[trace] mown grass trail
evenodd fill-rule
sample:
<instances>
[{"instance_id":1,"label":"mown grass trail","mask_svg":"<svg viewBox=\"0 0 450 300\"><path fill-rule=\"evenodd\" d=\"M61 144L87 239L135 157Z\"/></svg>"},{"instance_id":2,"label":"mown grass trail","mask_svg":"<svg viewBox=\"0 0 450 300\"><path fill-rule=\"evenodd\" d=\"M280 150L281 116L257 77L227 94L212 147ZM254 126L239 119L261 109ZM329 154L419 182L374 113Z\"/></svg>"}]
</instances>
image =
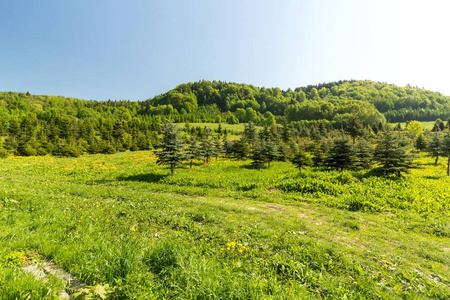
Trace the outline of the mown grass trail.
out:
<instances>
[{"instance_id":1,"label":"mown grass trail","mask_svg":"<svg viewBox=\"0 0 450 300\"><path fill-rule=\"evenodd\" d=\"M264 298L285 299L308 298L395 299L399 298L448 299L450 292L450 179L444 176L445 165L427 165L400 179L382 179L362 173L305 170L300 174L290 163L275 163L271 169L251 169L248 162L215 160L209 166L197 165L192 169L177 169L173 177L167 176L169 170L155 166L155 158L148 152L129 152L110 155L92 155L73 159L48 157L10 158L0 162L0 297L7 299L24 298L37 299L57 297L65 283L53 278L46 282L37 281L19 268L26 263L43 261L44 256L89 285L107 285L110 299L186 298L260 299ZM428 159L422 159L422 163L429 164Z\"/></svg>"}]
</instances>

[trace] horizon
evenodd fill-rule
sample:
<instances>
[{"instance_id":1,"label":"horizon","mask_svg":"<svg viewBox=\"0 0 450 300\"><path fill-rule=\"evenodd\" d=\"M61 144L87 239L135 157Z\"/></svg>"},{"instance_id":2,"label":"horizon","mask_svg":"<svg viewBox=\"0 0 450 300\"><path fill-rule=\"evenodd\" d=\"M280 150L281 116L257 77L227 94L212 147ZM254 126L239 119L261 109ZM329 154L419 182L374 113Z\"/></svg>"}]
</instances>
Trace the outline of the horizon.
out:
<instances>
[{"instance_id":1,"label":"horizon","mask_svg":"<svg viewBox=\"0 0 450 300\"><path fill-rule=\"evenodd\" d=\"M446 16L450 3L438 0L430 1L425 4L420 1L378 1L374 3L362 3L356 0L344 1L323 0L319 1L231 1L226 4L198 0L187 3L180 1L169 1L162 3L106 1L91 1L63 2L48 0L39 2L30 1L12 2L3 5L4 17L0 22L0 35L3 41L0 51L0 91L30 92L35 95L55 95L88 100L121 100L142 101L164 93L183 83L205 80L250 84L257 87L278 87L283 90L337 81L366 80L404 86L408 85L450 95L450 87L446 81L446 73L450 66L448 55L449 45L444 38L450 22Z\"/></svg>"}]
</instances>

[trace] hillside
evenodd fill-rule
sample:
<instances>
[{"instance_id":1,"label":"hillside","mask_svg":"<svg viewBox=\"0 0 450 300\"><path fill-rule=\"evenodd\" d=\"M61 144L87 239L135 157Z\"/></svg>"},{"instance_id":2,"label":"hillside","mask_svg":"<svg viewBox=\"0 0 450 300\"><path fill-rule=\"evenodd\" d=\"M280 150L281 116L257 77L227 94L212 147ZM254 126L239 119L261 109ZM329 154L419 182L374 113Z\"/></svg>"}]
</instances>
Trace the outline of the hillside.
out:
<instances>
[{"instance_id":1,"label":"hillside","mask_svg":"<svg viewBox=\"0 0 450 300\"><path fill-rule=\"evenodd\" d=\"M231 83L216 81L202 81L183 84L170 91L147 101L150 105L159 106L170 104L181 114L194 112L199 106L216 105L221 112L227 115L233 114L242 122L251 121L255 122L262 121L268 117L268 112L276 116L286 116L288 121L309 120L319 120L324 119L340 123L347 118L349 113L356 112L364 123L374 125L385 120L392 122L401 122L413 120L428 121L433 121L438 118L447 119L450 115L450 98L439 93L412 87L403 87L370 81L342 81L284 91L278 88L259 88L251 85Z\"/></svg>"},{"instance_id":2,"label":"hillside","mask_svg":"<svg viewBox=\"0 0 450 300\"><path fill-rule=\"evenodd\" d=\"M144 101L101 101L83 100L58 96L32 95L28 93L0 92L0 152L4 151L18 155L44 155L49 153L62 156L77 156L83 153L113 153L126 150L147 150L157 144L162 123L169 117L176 122L203 123L208 122L217 123L221 122L232 124L252 122L258 125L272 125L286 120L296 126L298 132L304 131L302 126L314 126L318 129L318 124L337 129L343 127L350 118L356 116L363 125L372 127L374 131L387 121L398 122L413 120L426 120L433 121L439 118L446 120L450 117L450 98L439 93L411 87L402 87L369 81L344 81L283 91L278 88L259 88L251 85L221 82L200 81L200 82L182 84L166 93Z\"/></svg>"}]
</instances>

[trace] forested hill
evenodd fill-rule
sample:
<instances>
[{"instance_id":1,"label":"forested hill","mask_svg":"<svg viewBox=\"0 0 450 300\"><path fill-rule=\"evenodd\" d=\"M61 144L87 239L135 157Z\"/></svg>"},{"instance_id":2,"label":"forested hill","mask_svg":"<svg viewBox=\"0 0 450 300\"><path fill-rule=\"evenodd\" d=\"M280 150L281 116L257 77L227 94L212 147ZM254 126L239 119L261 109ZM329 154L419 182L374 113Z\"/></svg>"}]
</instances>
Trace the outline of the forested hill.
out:
<instances>
[{"instance_id":1,"label":"forested hill","mask_svg":"<svg viewBox=\"0 0 450 300\"><path fill-rule=\"evenodd\" d=\"M57 155L78 155L83 152L98 153L111 153L124 150L146 150L157 144L162 123L169 117L176 122L226 122L230 123L251 122L261 125L271 125L287 121L297 126L316 126L320 123L328 127L341 128L349 120L358 118L364 126L379 127L387 121L394 122L414 120L434 120L438 118L446 120L450 117L450 98L438 93L411 87L402 87L369 81L344 81L284 91L278 88L259 88L251 85L221 82L199 81L201 82L183 84L166 93L144 101L89 101L58 96L32 95L28 93L0 92L0 153L13 153L17 155L43 155L50 153Z\"/></svg>"},{"instance_id":2,"label":"forested hill","mask_svg":"<svg viewBox=\"0 0 450 300\"><path fill-rule=\"evenodd\" d=\"M352 113L356 113L364 123L373 125L386 120L390 122L401 122L413 120L426 121L433 121L439 118L447 120L450 116L450 97L445 96L440 93L408 86L404 87L370 81L340 81L284 91L278 88L259 88L251 85L231 83L216 81L202 81L198 82L182 84L170 91L147 101L154 106L160 106L169 104L181 114L188 114L203 106L217 106L223 116L232 119L233 115L241 122L261 122L270 117L269 112L276 116L286 116L288 121L311 120L317 120L324 119L338 123L343 121Z\"/></svg>"}]
</instances>

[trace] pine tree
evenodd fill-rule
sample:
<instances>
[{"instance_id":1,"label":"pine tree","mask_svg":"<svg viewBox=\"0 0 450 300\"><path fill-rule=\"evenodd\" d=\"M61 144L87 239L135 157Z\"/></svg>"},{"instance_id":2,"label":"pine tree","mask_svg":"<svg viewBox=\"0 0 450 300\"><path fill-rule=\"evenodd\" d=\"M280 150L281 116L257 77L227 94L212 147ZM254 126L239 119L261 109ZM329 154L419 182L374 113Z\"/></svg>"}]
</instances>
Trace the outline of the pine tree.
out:
<instances>
[{"instance_id":1,"label":"pine tree","mask_svg":"<svg viewBox=\"0 0 450 300\"><path fill-rule=\"evenodd\" d=\"M174 169L177 165L181 165L186 156L182 151L184 146L176 127L170 120L164 125L162 129L163 137L162 143L160 145L161 151L154 151L155 155L158 157L157 164L168 165L170 166L171 174L172 176L174 173Z\"/></svg>"},{"instance_id":2,"label":"pine tree","mask_svg":"<svg viewBox=\"0 0 450 300\"><path fill-rule=\"evenodd\" d=\"M329 145L327 141L324 139L320 140L322 141L316 143L313 149L313 161L315 166L320 166L324 161L328 154L329 149Z\"/></svg>"},{"instance_id":3,"label":"pine tree","mask_svg":"<svg viewBox=\"0 0 450 300\"><path fill-rule=\"evenodd\" d=\"M199 159L200 157L200 149L197 141L195 138L191 137L187 150L187 159L191 160L190 161L190 168L192 168L193 160L195 159Z\"/></svg>"},{"instance_id":4,"label":"pine tree","mask_svg":"<svg viewBox=\"0 0 450 300\"><path fill-rule=\"evenodd\" d=\"M233 145L227 137L228 136L224 135L223 140L223 151L225 154L225 156L229 156L233 151Z\"/></svg>"},{"instance_id":5,"label":"pine tree","mask_svg":"<svg viewBox=\"0 0 450 300\"><path fill-rule=\"evenodd\" d=\"M288 143L291 138L291 130L286 120L283 120L281 134L281 139L284 141L282 142Z\"/></svg>"},{"instance_id":6,"label":"pine tree","mask_svg":"<svg viewBox=\"0 0 450 300\"><path fill-rule=\"evenodd\" d=\"M433 136L432 140L429 143L427 148L427 152L430 154L428 155L435 158L435 163L433 164L437 165L439 157L440 155L441 157L441 148L442 142L438 134L436 132Z\"/></svg>"},{"instance_id":7,"label":"pine tree","mask_svg":"<svg viewBox=\"0 0 450 300\"><path fill-rule=\"evenodd\" d=\"M244 132L244 137L247 142L252 146L257 140L257 131L256 127L253 122L249 122L249 123L245 125Z\"/></svg>"},{"instance_id":8,"label":"pine tree","mask_svg":"<svg viewBox=\"0 0 450 300\"><path fill-rule=\"evenodd\" d=\"M447 176L450 176L450 131L447 131L442 141L441 149L442 153L443 156L448 157L447 166Z\"/></svg>"},{"instance_id":9,"label":"pine tree","mask_svg":"<svg viewBox=\"0 0 450 300\"><path fill-rule=\"evenodd\" d=\"M412 167L412 156L408 152L408 148L403 144L406 144L399 137L395 135L388 129L383 132L381 137L379 140L374 152L374 160L378 162L381 166L378 169L381 173L386 175L393 174L401 175L401 173L406 172Z\"/></svg>"},{"instance_id":10,"label":"pine tree","mask_svg":"<svg viewBox=\"0 0 450 300\"><path fill-rule=\"evenodd\" d=\"M414 143L415 148L421 151L424 151L427 147L427 141L423 133L422 133L418 135Z\"/></svg>"},{"instance_id":11,"label":"pine tree","mask_svg":"<svg viewBox=\"0 0 450 300\"><path fill-rule=\"evenodd\" d=\"M262 153L264 158L268 165L268 168L270 168L270 165L273 160L277 159L278 155L278 149L277 145L273 142L269 140L262 143L261 148Z\"/></svg>"},{"instance_id":12,"label":"pine tree","mask_svg":"<svg viewBox=\"0 0 450 300\"><path fill-rule=\"evenodd\" d=\"M300 170L308 166L312 166L313 164L312 155L307 152L303 150L299 150L293 157L291 160L292 163Z\"/></svg>"},{"instance_id":13,"label":"pine tree","mask_svg":"<svg viewBox=\"0 0 450 300\"><path fill-rule=\"evenodd\" d=\"M246 158L249 154L249 149L248 145L245 140L246 139L240 138L242 139L237 140L234 142L232 147L234 155L237 159L242 159Z\"/></svg>"},{"instance_id":14,"label":"pine tree","mask_svg":"<svg viewBox=\"0 0 450 300\"><path fill-rule=\"evenodd\" d=\"M219 137L215 137L213 141L213 154L215 157L217 162L217 160L219 155L221 155L223 153L223 149L220 138L219 140Z\"/></svg>"},{"instance_id":15,"label":"pine tree","mask_svg":"<svg viewBox=\"0 0 450 300\"><path fill-rule=\"evenodd\" d=\"M347 120L345 130L352 138L352 139L354 145L356 141L356 138L362 135L364 131L363 130L363 126L356 114L352 113L350 116Z\"/></svg>"},{"instance_id":16,"label":"pine tree","mask_svg":"<svg viewBox=\"0 0 450 300\"><path fill-rule=\"evenodd\" d=\"M372 154L373 150L372 146L368 140L364 138L360 139L359 139L354 148L354 162L353 167L357 170L367 169L370 168L372 159Z\"/></svg>"},{"instance_id":17,"label":"pine tree","mask_svg":"<svg viewBox=\"0 0 450 300\"><path fill-rule=\"evenodd\" d=\"M261 167L266 161L266 157L263 150L265 142L263 141L261 141L257 143L254 143L253 150L251 156L252 161L251 165L257 167Z\"/></svg>"},{"instance_id":18,"label":"pine tree","mask_svg":"<svg viewBox=\"0 0 450 300\"><path fill-rule=\"evenodd\" d=\"M203 156L205 165L206 164L208 164L211 157L214 156L214 151L213 144L210 138L211 134L209 128L204 127L206 128L205 129L201 143L200 147L201 149L201 155Z\"/></svg>"},{"instance_id":19,"label":"pine tree","mask_svg":"<svg viewBox=\"0 0 450 300\"><path fill-rule=\"evenodd\" d=\"M352 146L349 140L345 137L342 137L334 140L333 144L329 152L329 154L324 163L328 168L339 170L349 169L353 166L354 160L354 155Z\"/></svg>"}]
</instances>

